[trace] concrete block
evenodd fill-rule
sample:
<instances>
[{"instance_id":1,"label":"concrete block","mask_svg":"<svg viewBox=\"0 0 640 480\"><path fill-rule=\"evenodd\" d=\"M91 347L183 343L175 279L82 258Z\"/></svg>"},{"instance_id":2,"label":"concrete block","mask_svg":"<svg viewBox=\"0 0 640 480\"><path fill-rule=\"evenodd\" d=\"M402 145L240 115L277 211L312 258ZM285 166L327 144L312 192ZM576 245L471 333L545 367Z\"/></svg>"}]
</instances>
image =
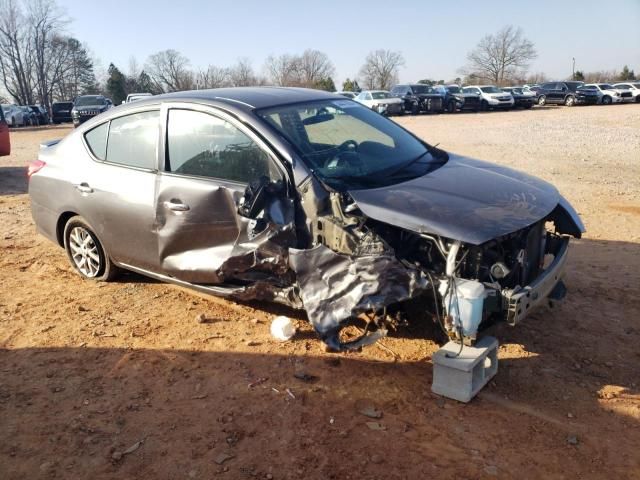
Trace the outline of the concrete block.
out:
<instances>
[{"instance_id":1,"label":"concrete block","mask_svg":"<svg viewBox=\"0 0 640 480\"><path fill-rule=\"evenodd\" d=\"M464 346L459 356L455 356L460 349L460 344L450 341L434 354L432 358L433 366L433 376L432 391L437 394L463 402L469 402L488 382L498 371L498 360L497 356L498 342L494 337L487 336L478 341L474 347Z\"/></svg>"}]
</instances>

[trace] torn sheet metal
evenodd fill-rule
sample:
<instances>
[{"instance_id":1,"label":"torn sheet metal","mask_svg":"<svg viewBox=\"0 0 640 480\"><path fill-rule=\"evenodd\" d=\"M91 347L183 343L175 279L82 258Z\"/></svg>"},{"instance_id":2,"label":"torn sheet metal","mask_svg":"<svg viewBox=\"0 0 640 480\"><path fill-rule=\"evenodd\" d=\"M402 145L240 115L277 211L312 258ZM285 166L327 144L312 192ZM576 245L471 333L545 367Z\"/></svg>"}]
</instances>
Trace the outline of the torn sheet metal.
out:
<instances>
[{"instance_id":1,"label":"torn sheet metal","mask_svg":"<svg viewBox=\"0 0 640 480\"><path fill-rule=\"evenodd\" d=\"M388 305L406 300L413 297L430 285L422 273L403 264L391 253L357 256L350 256L337 253L321 245L307 250L290 249L289 263L296 275L301 297L310 321L325 342L332 348L341 349L338 334L345 321L363 312L379 310Z\"/></svg>"}]
</instances>

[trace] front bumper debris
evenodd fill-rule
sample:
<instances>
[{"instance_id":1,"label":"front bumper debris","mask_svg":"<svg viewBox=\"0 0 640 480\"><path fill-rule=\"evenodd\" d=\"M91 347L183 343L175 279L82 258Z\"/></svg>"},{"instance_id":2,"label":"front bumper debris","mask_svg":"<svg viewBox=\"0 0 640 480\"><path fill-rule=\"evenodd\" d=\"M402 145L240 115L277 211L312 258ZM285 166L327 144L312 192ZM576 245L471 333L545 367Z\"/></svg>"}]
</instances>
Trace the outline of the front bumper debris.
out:
<instances>
[{"instance_id":1,"label":"front bumper debris","mask_svg":"<svg viewBox=\"0 0 640 480\"><path fill-rule=\"evenodd\" d=\"M562 279L568 255L568 250L569 238L564 238L554 259L547 269L533 282L528 286L512 289L507 289L502 292L503 298L503 306L506 311L506 320L510 325L514 325L525 318L529 313L533 309L548 299L559 284L563 287L557 289L564 294Z\"/></svg>"}]
</instances>

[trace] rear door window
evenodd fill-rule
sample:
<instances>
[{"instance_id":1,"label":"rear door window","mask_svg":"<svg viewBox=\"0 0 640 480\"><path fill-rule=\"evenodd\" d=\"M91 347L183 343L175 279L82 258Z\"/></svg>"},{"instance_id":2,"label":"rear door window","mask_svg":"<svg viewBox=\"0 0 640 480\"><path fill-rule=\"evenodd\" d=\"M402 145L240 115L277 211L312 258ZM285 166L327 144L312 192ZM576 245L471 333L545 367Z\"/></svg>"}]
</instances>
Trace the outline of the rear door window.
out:
<instances>
[{"instance_id":1,"label":"rear door window","mask_svg":"<svg viewBox=\"0 0 640 480\"><path fill-rule=\"evenodd\" d=\"M113 119L110 123L106 156L105 160L109 162L134 167L148 169L156 169L156 163L160 112L156 110L128 115Z\"/></svg>"},{"instance_id":2,"label":"rear door window","mask_svg":"<svg viewBox=\"0 0 640 480\"><path fill-rule=\"evenodd\" d=\"M245 133L231 123L211 114L191 110L171 109L168 116L167 145L168 156L166 169L173 173L213 178L242 183L248 183L263 176L276 180L282 179L282 175L267 153Z\"/></svg>"}]
</instances>

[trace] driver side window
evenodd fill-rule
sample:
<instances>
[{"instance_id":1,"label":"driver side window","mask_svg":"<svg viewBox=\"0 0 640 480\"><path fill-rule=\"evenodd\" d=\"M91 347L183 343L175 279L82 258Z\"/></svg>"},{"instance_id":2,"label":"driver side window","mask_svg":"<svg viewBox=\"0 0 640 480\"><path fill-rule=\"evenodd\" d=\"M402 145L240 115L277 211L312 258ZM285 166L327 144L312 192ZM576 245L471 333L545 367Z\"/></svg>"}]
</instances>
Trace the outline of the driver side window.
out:
<instances>
[{"instance_id":1,"label":"driver side window","mask_svg":"<svg viewBox=\"0 0 640 480\"><path fill-rule=\"evenodd\" d=\"M282 175L267 153L248 136L230 123L220 118L206 113L189 110L171 109L169 113L167 135L167 151L166 170L173 173L220 179L243 183L248 183L263 176L275 181L282 179Z\"/></svg>"}]
</instances>

